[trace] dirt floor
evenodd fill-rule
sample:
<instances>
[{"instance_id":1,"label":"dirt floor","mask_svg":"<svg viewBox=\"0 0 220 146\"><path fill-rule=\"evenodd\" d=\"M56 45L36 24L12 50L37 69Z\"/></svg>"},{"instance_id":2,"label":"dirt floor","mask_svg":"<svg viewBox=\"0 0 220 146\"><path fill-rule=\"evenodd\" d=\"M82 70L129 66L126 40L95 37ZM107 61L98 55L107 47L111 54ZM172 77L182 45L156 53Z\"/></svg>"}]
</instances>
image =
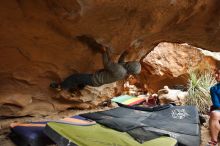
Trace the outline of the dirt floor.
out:
<instances>
[{"instance_id":1,"label":"dirt floor","mask_svg":"<svg viewBox=\"0 0 220 146\"><path fill-rule=\"evenodd\" d=\"M19 122L28 121L28 122L33 121L41 121L47 119L58 119L71 116L80 114L90 112L100 111L110 109L109 107L103 107L105 108L101 108L93 110L69 110L52 115L43 117L24 117L20 118L6 119L0 119L0 146L16 146L10 139L7 135L9 134L10 130L8 127L9 127L10 123L14 122L15 121ZM208 121L202 126L201 127L201 145L199 146L205 146L205 145L210 138L208 127ZM52 146L56 146L54 145L49 145Z\"/></svg>"}]
</instances>

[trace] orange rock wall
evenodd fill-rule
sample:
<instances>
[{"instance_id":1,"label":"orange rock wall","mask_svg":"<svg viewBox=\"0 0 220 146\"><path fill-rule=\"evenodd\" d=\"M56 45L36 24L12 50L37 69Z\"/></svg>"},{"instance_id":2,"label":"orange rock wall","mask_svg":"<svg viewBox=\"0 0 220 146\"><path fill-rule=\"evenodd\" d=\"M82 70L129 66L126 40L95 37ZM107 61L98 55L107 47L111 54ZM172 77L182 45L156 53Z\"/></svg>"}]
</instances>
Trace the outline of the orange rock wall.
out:
<instances>
[{"instance_id":1,"label":"orange rock wall","mask_svg":"<svg viewBox=\"0 0 220 146\"><path fill-rule=\"evenodd\" d=\"M219 51L220 45L219 41L220 37L220 17L219 0L156 0L158 1L136 0L2 0L0 7L0 92L0 115L22 115L30 113L41 113L51 111L63 110L70 107L76 107L81 105L77 103L65 102L54 100L52 97L56 96L54 92L50 90L48 86L51 80L59 80L64 78L74 72L92 72L102 67L100 53L95 52L86 46L80 43L75 37L85 35L93 36L97 41L113 47L112 57L115 58L134 41L138 39L143 40L143 49L133 49L127 59L138 60L142 57L161 41L176 42L185 42L211 50ZM25 108L27 112L22 112Z\"/></svg>"},{"instance_id":2,"label":"orange rock wall","mask_svg":"<svg viewBox=\"0 0 220 146\"><path fill-rule=\"evenodd\" d=\"M162 89L165 85L171 87L177 85L183 85L187 86L188 82L189 72L195 70L207 70L213 71L220 62L220 52L213 52L202 49L197 48L186 44L181 44L162 42L156 46L153 50L142 59L142 64L143 68L142 73L142 82L146 83L150 91L156 92L160 89Z\"/></svg>"}]
</instances>

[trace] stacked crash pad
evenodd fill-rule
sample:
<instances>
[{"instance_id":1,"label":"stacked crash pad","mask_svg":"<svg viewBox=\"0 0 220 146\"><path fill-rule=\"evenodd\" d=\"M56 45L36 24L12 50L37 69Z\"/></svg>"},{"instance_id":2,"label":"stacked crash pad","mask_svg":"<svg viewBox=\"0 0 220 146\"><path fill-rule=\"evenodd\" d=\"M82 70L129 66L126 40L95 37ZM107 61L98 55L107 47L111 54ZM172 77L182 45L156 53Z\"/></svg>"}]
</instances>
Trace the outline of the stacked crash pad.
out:
<instances>
[{"instance_id":1,"label":"stacked crash pad","mask_svg":"<svg viewBox=\"0 0 220 146\"><path fill-rule=\"evenodd\" d=\"M123 146L175 146L178 140L178 145L187 146L198 146L200 142L200 133L199 128L198 113L195 107L187 106L183 106L179 107L171 107L154 112L143 111L122 107L120 107L106 111L85 114L75 117L73 117L75 122L52 121L41 123L30 123L33 124L39 124L34 126L32 124L32 128L38 128L34 131L29 129L31 126L25 125L17 125L12 127L12 131L24 141L25 140L27 145L34 146L42 146L53 143L57 144L59 146L94 146L107 146L105 145ZM24 129L19 131L19 126ZM49 140L49 142L45 142L44 139Z\"/></svg>"},{"instance_id":2,"label":"stacked crash pad","mask_svg":"<svg viewBox=\"0 0 220 146\"><path fill-rule=\"evenodd\" d=\"M141 96L139 97L127 95L119 95L121 96L114 97L111 101L116 103L121 107L123 107L137 110L146 111L152 112L162 110L168 108L169 108L174 105L169 104L163 105L159 105L151 103L152 104L148 104L149 100L147 102L146 100L146 96ZM156 99L152 99L155 100L156 102ZM146 104L143 104L144 103Z\"/></svg>"},{"instance_id":3,"label":"stacked crash pad","mask_svg":"<svg viewBox=\"0 0 220 146\"><path fill-rule=\"evenodd\" d=\"M121 132L126 132L140 143L144 143L146 141L159 137L163 135L165 136L169 136L174 138L178 140L178 145L189 146L199 146L200 142L200 136L199 117L197 109L193 106L174 106L169 108L155 112L151 112L131 109L123 107L120 107L106 111L99 112L86 114L81 115L81 116L94 120L98 123Z\"/></svg>"},{"instance_id":4,"label":"stacked crash pad","mask_svg":"<svg viewBox=\"0 0 220 146\"><path fill-rule=\"evenodd\" d=\"M54 143L44 132L45 127L48 122L51 122L49 121L43 121L45 122L40 122L22 123L12 123L11 126L11 131L12 131L10 135L11 139L19 146L45 146L50 144L54 144ZM55 122L57 123L61 123L71 125L84 126L93 125L97 122L92 121L80 116L74 116L72 117L54 121Z\"/></svg>"},{"instance_id":5,"label":"stacked crash pad","mask_svg":"<svg viewBox=\"0 0 220 146\"><path fill-rule=\"evenodd\" d=\"M109 128L104 127L98 124L90 126L76 126L64 124L59 123L49 122L45 128L45 132L54 142L60 146L113 146L166 146L175 146L176 144L176 140L172 138L168 137L162 137L158 138L142 143L142 144L133 139L131 136L124 132L120 132Z\"/></svg>"},{"instance_id":6,"label":"stacked crash pad","mask_svg":"<svg viewBox=\"0 0 220 146\"><path fill-rule=\"evenodd\" d=\"M12 131L9 136L14 142L17 146L45 146L50 144L54 144L54 142L45 135L43 131L47 122L31 122L33 123L23 124L22 124L11 127L11 131Z\"/></svg>"}]
</instances>

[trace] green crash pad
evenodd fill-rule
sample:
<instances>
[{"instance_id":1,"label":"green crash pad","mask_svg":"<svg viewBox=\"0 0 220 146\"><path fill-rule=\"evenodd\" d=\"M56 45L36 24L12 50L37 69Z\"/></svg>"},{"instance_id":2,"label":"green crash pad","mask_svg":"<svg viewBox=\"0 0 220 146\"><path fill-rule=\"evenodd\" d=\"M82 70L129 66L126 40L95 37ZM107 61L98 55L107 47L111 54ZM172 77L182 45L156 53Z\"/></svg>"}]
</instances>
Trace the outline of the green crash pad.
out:
<instances>
[{"instance_id":1,"label":"green crash pad","mask_svg":"<svg viewBox=\"0 0 220 146\"><path fill-rule=\"evenodd\" d=\"M98 124L89 126L78 126L66 124L51 122L49 122L46 127L44 132L57 144L66 143L61 140L67 139L69 145L71 144L69 143L75 144L78 146L175 146L177 142L175 139L168 137L162 137L158 138L145 142L142 144L139 143L131 137L131 136L124 132L119 132L109 128L104 127ZM58 145L61 146L63 145Z\"/></svg>"}]
</instances>

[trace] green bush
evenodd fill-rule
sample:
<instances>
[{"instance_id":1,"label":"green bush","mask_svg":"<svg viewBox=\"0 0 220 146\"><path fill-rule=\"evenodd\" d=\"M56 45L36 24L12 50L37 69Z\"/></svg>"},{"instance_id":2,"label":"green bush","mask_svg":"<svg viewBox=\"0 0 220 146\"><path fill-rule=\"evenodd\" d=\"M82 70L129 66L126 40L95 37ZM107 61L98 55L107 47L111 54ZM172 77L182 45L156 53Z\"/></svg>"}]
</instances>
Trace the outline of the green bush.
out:
<instances>
[{"instance_id":1,"label":"green bush","mask_svg":"<svg viewBox=\"0 0 220 146\"><path fill-rule=\"evenodd\" d=\"M210 70L206 70L201 72L197 71L190 71L189 75L188 84L188 96L186 102L187 105L193 105L197 106L200 112L203 113L207 113L209 110L210 105L212 104L211 100L210 91L209 91L212 86L217 83L216 82L212 72Z\"/></svg>"}]
</instances>

